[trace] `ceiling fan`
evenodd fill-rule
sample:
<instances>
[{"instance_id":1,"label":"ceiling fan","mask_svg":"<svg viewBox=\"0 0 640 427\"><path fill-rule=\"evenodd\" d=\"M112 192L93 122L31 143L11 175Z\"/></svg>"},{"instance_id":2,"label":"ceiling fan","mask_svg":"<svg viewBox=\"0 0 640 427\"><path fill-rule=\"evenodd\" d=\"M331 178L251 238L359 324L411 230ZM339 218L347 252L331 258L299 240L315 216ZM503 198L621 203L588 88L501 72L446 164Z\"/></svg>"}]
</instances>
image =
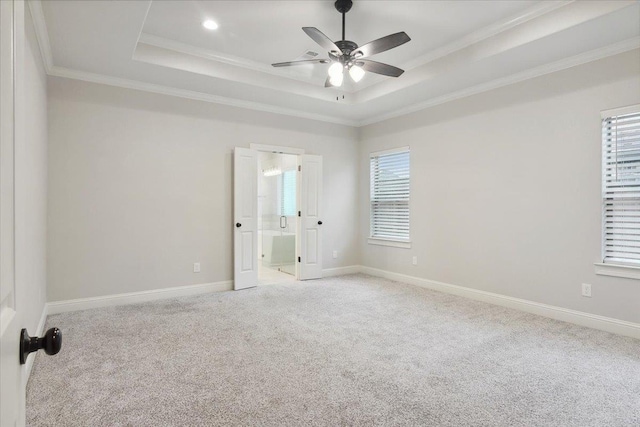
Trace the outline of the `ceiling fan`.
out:
<instances>
[{"instance_id":1,"label":"ceiling fan","mask_svg":"<svg viewBox=\"0 0 640 427\"><path fill-rule=\"evenodd\" d=\"M336 0L334 6L342 15L342 40L334 42L315 27L303 27L302 30L317 43L328 51L329 59L313 59L276 63L272 64L273 67L282 67L309 64L324 64L331 63L325 83L325 87L333 86L338 87L342 85L344 77L344 71L347 71L354 82L360 82L366 71L392 77L398 77L405 71L394 66L366 59L371 56L399 46L411 40L409 36L404 32L395 33L370 42L359 47L354 41L345 40L345 16L352 6L352 0Z\"/></svg>"}]
</instances>

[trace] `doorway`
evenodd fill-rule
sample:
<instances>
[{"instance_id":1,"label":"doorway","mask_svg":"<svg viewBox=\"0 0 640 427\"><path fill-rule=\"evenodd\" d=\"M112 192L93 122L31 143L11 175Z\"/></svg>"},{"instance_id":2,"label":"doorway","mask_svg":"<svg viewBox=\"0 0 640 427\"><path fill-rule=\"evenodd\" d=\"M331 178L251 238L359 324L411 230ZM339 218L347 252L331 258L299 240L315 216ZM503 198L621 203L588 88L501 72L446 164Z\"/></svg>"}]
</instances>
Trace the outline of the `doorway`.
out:
<instances>
[{"instance_id":1,"label":"doorway","mask_svg":"<svg viewBox=\"0 0 640 427\"><path fill-rule=\"evenodd\" d=\"M259 285L288 282L295 280L296 276L296 242L297 220L297 171L298 155L269 152L258 152L258 159L258 270L258 281Z\"/></svg>"},{"instance_id":2,"label":"doorway","mask_svg":"<svg viewBox=\"0 0 640 427\"><path fill-rule=\"evenodd\" d=\"M259 270L272 277L263 282L282 280L308 280L322 277L322 172L322 156L307 154L301 149L267 145L251 144L250 148L235 147L234 152L234 191L234 273L233 288L237 290L259 286ZM259 193L259 185L264 185L264 191Z\"/></svg>"}]
</instances>

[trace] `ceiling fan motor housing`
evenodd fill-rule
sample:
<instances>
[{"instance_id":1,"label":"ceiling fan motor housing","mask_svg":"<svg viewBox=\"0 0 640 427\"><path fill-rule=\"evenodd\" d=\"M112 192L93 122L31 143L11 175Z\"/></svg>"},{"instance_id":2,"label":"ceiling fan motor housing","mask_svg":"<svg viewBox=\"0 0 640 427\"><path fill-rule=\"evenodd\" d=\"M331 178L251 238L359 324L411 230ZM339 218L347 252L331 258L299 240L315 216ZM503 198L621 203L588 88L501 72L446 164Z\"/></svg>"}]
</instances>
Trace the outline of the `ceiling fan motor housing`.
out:
<instances>
[{"instance_id":1,"label":"ceiling fan motor housing","mask_svg":"<svg viewBox=\"0 0 640 427\"><path fill-rule=\"evenodd\" d=\"M344 55L349 55L358 48L358 45L354 42L346 40L335 41L336 46L342 51Z\"/></svg>"}]
</instances>

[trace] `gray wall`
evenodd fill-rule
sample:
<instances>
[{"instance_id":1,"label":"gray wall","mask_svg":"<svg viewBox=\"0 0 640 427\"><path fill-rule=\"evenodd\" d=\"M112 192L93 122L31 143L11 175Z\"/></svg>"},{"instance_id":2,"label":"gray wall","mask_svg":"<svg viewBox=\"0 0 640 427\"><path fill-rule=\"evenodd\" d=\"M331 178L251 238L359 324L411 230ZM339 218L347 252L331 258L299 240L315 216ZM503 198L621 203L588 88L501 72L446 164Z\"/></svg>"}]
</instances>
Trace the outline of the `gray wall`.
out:
<instances>
[{"instance_id":1,"label":"gray wall","mask_svg":"<svg viewBox=\"0 0 640 427\"><path fill-rule=\"evenodd\" d=\"M640 286L638 281L594 275L594 263L600 259L601 208L600 191L600 110L640 103L640 63L637 50L358 129L281 116L59 78L49 79L49 147L48 300L52 301L220 281L232 279L232 147L255 143L303 147L310 153L324 155L325 227L324 268L357 264L640 323ZM403 249L368 245L368 156L371 151L411 145L412 167L412 249ZM585 298L580 295L581 282L593 284L593 298ZM192 273L192 262L201 262L202 273ZM339 250L339 259L332 259L332 250ZM418 256L418 266L410 265L413 256Z\"/></svg>"},{"instance_id":2,"label":"gray wall","mask_svg":"<svg viewBox=\"0 0 640 427\"><path fill-rule=\"evenodd\" d=\"M53 301L221 281L232 279L233 229L232 206L232 149L255 143L304 148L308 154L321 154L324 160L324 269L358 264L355 224L357 220L357 131L352 128L126 89L58 78L49 78L49 191L48 300ZM194 262L201 262L202 273L192 273ZM337 259L331 258L334 249L340 253Z\"/></svg>"},{"instance_id":3,"label":"gray wall","mask_svg":"<svg viewBox=\"0 0 640 427\"><path fill-rule=\"evenodd\" d=\"M17 305L23 317L23 324L31 334L35 334L46 300L46 247L47 199L47 94L46 77L28 6L25 5L25 32L24 61L17 63L17 97L15 161L15 271Z\"/></svg>"},{"instance_id":4,"label":"gray wall","mask_svg":"<svg viewBox=\"0 0 640 427\"><path fill-rule=\"evenodd\" d=\"M640 52L637 50L362 128L360 135L360 249L362 265L634 322L640 322L640 281L594 275L594 262L600 261L601 227L601 144L600 111L640 103ZM411 250L368 245L368 158L370 152L405 145L411 146ZM581 297L581 283L593 284L593 298ZM418 256L418 266L411 265L413 255Z\"/></svg>"}]
</instances>

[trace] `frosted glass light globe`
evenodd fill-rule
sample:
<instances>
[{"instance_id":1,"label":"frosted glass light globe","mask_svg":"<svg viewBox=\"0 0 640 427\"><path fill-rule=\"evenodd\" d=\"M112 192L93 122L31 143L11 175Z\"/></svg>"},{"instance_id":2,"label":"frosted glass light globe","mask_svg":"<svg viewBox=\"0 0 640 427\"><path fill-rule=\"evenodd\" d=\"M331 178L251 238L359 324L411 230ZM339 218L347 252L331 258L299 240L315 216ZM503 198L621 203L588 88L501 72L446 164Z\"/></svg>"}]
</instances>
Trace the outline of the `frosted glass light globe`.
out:
<instances>
[{"instance_id":1,"label":"frosted glass light globe","mask_svg":"<svg viewBox=\"0 0 640 427\"><path fill-rule=\"evenodd\" d=\"M349 73L354 82L358 82L364 77L365 73L365 72L361 67L357 66L352 66L349 71Z\"/></svg>"},{"instance_id":2,"label":"frosted glass light globe","mask_svg":"<svg viewBox=\"0 0 640 427\"><path fill-rule=\"evenodd\" d=\"M344 74L340 73L330 77L330 84L333 86L338 87L342 85L344 76L342 75Z\"/></svg>"},{"instance_id":3,"label":"frosted glass light globe","mask_svg":"<svg viewBox=\"0 0 640 427\"><path fill-rule=\"evenodd\" d=\"M335 62L329 67L328 72L329 76L333 77L337 77L339 75L341 76L343 73L343 65L339 62Z\"/></svg>"}]
</instances>

